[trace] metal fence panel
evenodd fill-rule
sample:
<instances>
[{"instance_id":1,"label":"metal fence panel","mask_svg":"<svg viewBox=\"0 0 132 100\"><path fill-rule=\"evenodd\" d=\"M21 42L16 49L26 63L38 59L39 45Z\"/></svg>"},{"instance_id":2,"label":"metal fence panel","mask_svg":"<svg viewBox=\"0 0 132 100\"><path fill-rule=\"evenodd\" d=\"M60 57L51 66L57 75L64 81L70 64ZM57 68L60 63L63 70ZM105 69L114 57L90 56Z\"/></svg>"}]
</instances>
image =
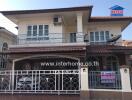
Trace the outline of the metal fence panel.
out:
<instances>
[{"instance_id":1,"label":"metal fence panel","mask_svg":"<svg viewBox=\"0 0 132 100\"><path fill-rule=\"evenodd\" d=\"M89 80L89 88L92 89L121 89L121 77L119 72L113 71L90 71L89 74L89 78L88 76Z\"/></svg>"},{"instance_id":2,"label":"metal fence panel","mask_svg":"<svg viewBox=\"0 0 132 100\"><path fill-rule=\"evenodd\" d=\"M39 93L62 94L79 94L80 90L80 71L78 70L17 70L15 71L0 71L0 92L3 93L8 93L6 92L13 93Z\"/></svg>"}]
</instances>

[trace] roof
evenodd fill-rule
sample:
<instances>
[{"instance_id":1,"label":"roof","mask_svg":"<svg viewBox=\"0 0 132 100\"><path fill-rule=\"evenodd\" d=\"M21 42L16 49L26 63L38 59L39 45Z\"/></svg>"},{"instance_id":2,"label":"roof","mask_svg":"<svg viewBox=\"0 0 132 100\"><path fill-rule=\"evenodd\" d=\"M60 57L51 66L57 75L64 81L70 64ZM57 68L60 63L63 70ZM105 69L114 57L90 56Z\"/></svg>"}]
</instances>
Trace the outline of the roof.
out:
<instances>
[{"instance_id":1,"label":"roof","mask_svg":"<svg viewBox=\"0 0 132 100\"><path fill-rule=\"evenodd\" d=\"M7 33L7 34L16 38L16 35L5 28L4 27L0 27L0 31Z\"/></svg>"},{"instance_id":2,"label":"roof","mask_svg":"<svg viewBox=\"0 0 132 100\"><path fill-rule=\"evenodd\" d=\"M132 47L119 46L113 45L91 45L87 46L87 52L91 54L92 53L100 53L98 54L107 53L126 53L131 54L132 52Z\"/></svg>"},{"instance_id":3,"label":"roof","mask_svg":"<svg viewBox=\"0 0 132 100\"><path fill-rule=\"evenodd\" d=\"M61 46L57 47L59 46L51 47L21 47L15 48L17 47L11 48L9 49L8 53L14 53L12 54L17 53L36 53L40 52L38 53L51 52L67 52L74 51L72 52L79 51L84 51L88 50L86 51L91 54L94 53L100 54L109 53L126 53L131 54L132 52L132 47L119 46L113 45L89 45L86 47L87 46L83 46L79 45L81 46Z\"/></svg>"},{"instance_id":4,"label":"roof","mask_svg":"<svg viewBox=\"0 0 132 100\"><path fill-rule=\"evenodd\" d=\"M99 22L112 21L132 21L132 17L131 17L127 16L129 17L125 16L124 17L122 16L117 16L119 17L115 16L117 17L109 16L98 16L96 17L91 17L89 20L89 22Z\"/></svg>"},{"instance_id":5,"label":"roof","mask_svg":"<svg viewBox=\"0 0 132 100\"><path fill-rule=\"evenodd\" d=\"M132 39L131 41L129 40L123 40L123 45L128 46L132 46Z\"/></svg>"},{"instance_id":6,"label":"roof","mask_svg":"<svg viewBox=\"0 0 132 100\"><path fill-rule=\"evenodd\" d=\"M37 53L40 52L38 53L51 52L62 52L60 51L64 52L75 51L73 52L78 51L85 51L86 49L86 47L84 46L57 46L53 47L21 47L15 48L17 47L11 48L10 47L8 53Z\"/></svg>"},{"instance_id":7,"label":"roof","mask_svg":"<svg viewBox=\"0 0 132 100\"><path fill-rule=\"evenodd\" d=\"M112 10L123 10L124 8L118 5L116 5L110 8Z\"/></svg>"},{"instance_id":8,"label":"roof","mask_svg":"<svg viewBox=\"0 0 132 100\"><path fill-rule=\"evenodd\" d=\"M46 9L32 10L23 10L9 11L0 11L0 13L4 14L5 15L15 15L18 14L16 15L21 14L27 14L40 13L48 13L61 12L74 11L78 11L87 10L90 9L91 11L93 6L79 6L81 7L76 7L64 8L60 8L50 9Z\"/></svg>"},{"instance_id":9,"label":"roof","mask_svg":"<svg viewBox=\"0 0 132 100\"><path fill-rule=\"evenodd\" d=\"M76 11L85 11L86 9L86 12L89 8L90 12L90 14L89 18L90 16L89 22L95 22L110 21L123 21L121 20L126 21L132 21L132 17L126 17L128 16L122 17L124 16L117 16L119 17L115 16L117 17L113 16L101 16L91 17L91 14L93 6L79 6L81 7L76 7L62 8L49 9L45 9L31 10L23 10L9 11L0 11L0 13L4 14L5 15L13 15L26 14L30 14L45 13L50 13L61 12ZM112 8L116 8L117 6L120 7L117 5Z\"/></svg>"}]
</instances>

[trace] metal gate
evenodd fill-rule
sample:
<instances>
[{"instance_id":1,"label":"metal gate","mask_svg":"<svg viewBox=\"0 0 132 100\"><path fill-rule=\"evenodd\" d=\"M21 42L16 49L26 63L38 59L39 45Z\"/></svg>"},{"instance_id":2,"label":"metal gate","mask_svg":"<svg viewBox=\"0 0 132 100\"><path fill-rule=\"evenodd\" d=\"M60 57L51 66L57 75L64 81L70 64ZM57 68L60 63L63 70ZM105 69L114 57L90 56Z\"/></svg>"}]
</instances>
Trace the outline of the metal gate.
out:
<instances>
[{"instance_id":1,"label":"metal gate","mask_svg":"<svg viewBox=\"0 0 132 100\"><path fill-rule=\"evenodd\" d=\"M78 94L80 90L80 71L78 70L18 70L16 71L1 71L0 74L0 92L5 93L39 93L56 94Z\"/></svg>"}]
</instances>

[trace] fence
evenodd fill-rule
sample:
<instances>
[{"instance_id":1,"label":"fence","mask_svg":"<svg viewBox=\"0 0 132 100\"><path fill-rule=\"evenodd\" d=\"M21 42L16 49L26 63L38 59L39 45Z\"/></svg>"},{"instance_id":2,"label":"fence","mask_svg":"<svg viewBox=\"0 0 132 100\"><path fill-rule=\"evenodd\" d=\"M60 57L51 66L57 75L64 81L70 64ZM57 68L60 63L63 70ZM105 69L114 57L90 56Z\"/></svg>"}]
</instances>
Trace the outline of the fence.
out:
<instances>
[{"instance_id":1,"label":"fence","mask_svg":"<svg viewBox=\"0 0 132 100\"><path fill-rule=\"evenodd\" d=\"M92 89L121 89L121 80L120 73L119 72L111 71L90 71L89 74L89 88Z\"/></svg>"},{"instance_id":2,"label":"fence","mask_svg":"<svg viewBox=\"0 0 132 100\"><path fill-rule=\"evenodd\" d=\"M130 69L130 78L131 90L132 88L132 71Z\"/></svg>"},{"instance_id":3,"label":"fence","mask_svg":"<svg viewBox=\"0 0 132 100\"><path fill-rule=\"evenodd\" d=\"M3 93L40 93L57 94L78 94L80 90L80 74L79 70L45 70L18 70L16 71L0 71L0 92Z\"/></svg>"},{"instance_id":4,"label":"fence","mask_svg":"<svg viewBox=\"0 0 132 100\"><path fill-rule=\"evenodd\" d=\"M17 70L15 71L9 70L7 71L0 71L0 93L38 93L57 94L79 94L80 92L80 71L78 70ZM89 84L89 88L92 89L116 89L118 90L122 88L121 85L121 77L119 72L115 71L90 71L89 73L88 71ZM131 79L132 81L132 76ZM85 84L87 84L86 82Z\"/></svg>"}]
</instances>

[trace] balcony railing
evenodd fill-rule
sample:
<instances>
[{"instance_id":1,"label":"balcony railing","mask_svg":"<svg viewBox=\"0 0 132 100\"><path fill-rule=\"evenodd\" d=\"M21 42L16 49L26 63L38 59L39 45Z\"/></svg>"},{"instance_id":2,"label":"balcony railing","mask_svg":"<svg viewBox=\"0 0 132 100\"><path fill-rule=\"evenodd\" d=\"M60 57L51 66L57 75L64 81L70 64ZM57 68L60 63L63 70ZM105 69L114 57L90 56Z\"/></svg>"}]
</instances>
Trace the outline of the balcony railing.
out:
<instances>
[{"instance_id":1,"label":"balcony railing","mask_svg":"<svg viewBox=\"0 0 132 100\"><path fill-rule=\"evenodd\" d=\"M32 36L27 36L27 34L22 34L18 35L17 40L17 44L40 44L55 43L75 43L79 41L80 42L84 42L83 39L83 35L81 35L82 33L79 34L78 32L76 36L73 40L74 41L70 40L70 34L55 33L49 33L49 35L45 36L38 36L40 35ZM64 36L65 35L67 36Z\"/></svg>"},{"instance_id":2,"label":"balcony railing","mask_svg":"<svg viewBox=\"0 0 132 100\"><path fill-rule=\"evenodd\" d=\"M48 44L63 43L86 43L90 45L120 45L123 43L119 42L108 43L105 41L99 41L93 42L95 41L90 42L90 38L89 35L84 36L86 35L83 33L76 33L76 36L74 37L70 37L70 34L68 33L49 33L49 35L41 36L38 35L34 36L27 36L27 34L19 34L17 37L17 45L33 44Z\"/></svg>"}]
</instances>

